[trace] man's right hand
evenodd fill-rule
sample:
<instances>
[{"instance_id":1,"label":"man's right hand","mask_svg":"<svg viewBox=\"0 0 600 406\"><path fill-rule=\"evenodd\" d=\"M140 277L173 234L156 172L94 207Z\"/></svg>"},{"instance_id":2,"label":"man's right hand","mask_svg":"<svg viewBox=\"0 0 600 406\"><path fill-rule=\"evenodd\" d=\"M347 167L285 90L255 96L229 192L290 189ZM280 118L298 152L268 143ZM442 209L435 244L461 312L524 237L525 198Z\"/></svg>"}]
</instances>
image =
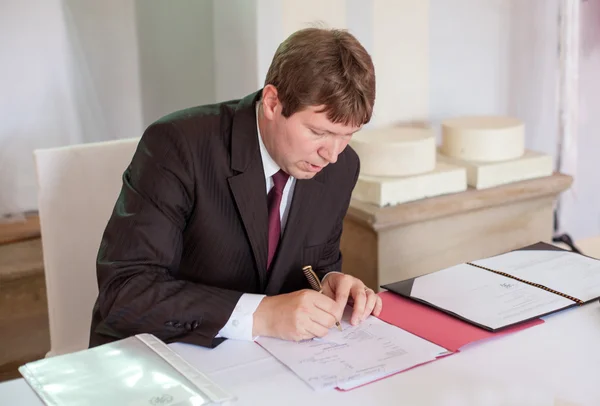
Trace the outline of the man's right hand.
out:
<instances>
[{"instance_id":1,"label":"man's right hand","mask_svg":"<svg viewBox=\"0 0 600 406\"><path fill-rule=\"evenodd\" d=\"M253 316L253 336L266 336L280 338L286 340L297 341L325 336L330 328L334 326L336 321L341 318L343 311L335 301L327 296L312 290L305 289L296 292L263 298Z\"/></svg>"}]
</instances>

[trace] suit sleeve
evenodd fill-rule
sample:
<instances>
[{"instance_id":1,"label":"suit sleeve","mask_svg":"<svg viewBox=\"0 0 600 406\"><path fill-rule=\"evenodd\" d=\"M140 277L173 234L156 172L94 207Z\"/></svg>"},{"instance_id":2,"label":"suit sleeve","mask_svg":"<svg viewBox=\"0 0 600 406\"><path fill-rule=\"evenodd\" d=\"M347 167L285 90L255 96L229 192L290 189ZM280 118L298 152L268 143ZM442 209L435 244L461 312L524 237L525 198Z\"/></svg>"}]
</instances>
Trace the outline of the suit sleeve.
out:
<instances>
[{"instance_id":1,"label":"suit sleeve","mask_svg":"<svg viewBox=\"0 0 600 406\"><path fill-rule=\"evenodd\" d=\"M142 333L151 333L166 342L186 342L213 348L225 339L215 337L227 321L242 293L194 283L176 278L182 252L182 235L194 204L195 188L193 161L186 141L169 122L150 126L142 137L131 163L124 173L122 189L103 235L97 259L97 273L99 294L95 307L95 315L99 315L100 320L95 329L95 333L120 338Z\"/></svg>"},{"instance_id":2,"label":"suit sleeve","mask_svg":"<svg viewBox=\"0 0 600 406\"><path fill-rule=\"evenodd\" d=\"M354 167L355 171L351 183L348 182L349 186L346 194L340 194L340 198L344 199L340 207L335 225L328 239L327 243L315 270L321 281L329 272L342 272L342 256L340 248L340 244L343 228L344 219L350 203L352 192L357 182L360 171L360 162L357 155L353 152L355 159Z\"/></svg>"}]
</instances>

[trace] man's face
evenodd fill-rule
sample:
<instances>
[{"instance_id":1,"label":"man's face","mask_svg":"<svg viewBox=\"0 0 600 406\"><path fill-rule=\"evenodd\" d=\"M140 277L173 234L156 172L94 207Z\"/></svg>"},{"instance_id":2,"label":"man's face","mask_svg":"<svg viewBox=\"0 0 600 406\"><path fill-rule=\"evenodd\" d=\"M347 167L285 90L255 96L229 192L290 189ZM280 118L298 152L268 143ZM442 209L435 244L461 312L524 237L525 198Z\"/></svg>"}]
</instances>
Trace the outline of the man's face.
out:
<instances>
[{"instance_id":1,"label":"man's face","mask_svg":"<svg viewBox=\"0 0 600 406\"><path fill-rule=\"evenodd\" d=\"M270 121L268 131L265 132L264 142L276 163L286 172L297 179L311 179L326 166L336 162L339 155L350 141L352 134L360 129L360 127L332 123L324 112L318 113L322 106L312 106L293 114L288 119L281 115L281 109L277 110Z\"/></svg>"}]
</instances>

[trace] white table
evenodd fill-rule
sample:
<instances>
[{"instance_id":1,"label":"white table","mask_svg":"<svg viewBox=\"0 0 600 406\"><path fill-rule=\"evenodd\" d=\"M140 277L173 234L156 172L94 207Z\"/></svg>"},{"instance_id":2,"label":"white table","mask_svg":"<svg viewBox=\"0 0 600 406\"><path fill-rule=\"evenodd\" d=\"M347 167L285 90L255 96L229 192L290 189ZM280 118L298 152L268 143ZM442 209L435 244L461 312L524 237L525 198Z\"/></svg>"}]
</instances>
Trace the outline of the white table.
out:
<instances>
[{"instance_id":1,"label":"white table","mask_svg":"<svg viewBox=\"0 0 600 406\"><path fill-rule=\"evenodd\" d=\"M390 405L487 406L507 405L548 406L600 405L600 304L595 303L565 311L545 318L545 323L509 336L501 337L470 345L461 352L431 363L348 392L331 391L319 393L312 390L290 371L255 343L228 341L213 350L182 344L171 344L172 348L200 370L206 373L218 383L235 394L238 400L231 405L300 405L304 406L331 405ZM43 405L22 379L21 379L0 384L0 405L38 406Z\"/></svg>"}]
</instances>

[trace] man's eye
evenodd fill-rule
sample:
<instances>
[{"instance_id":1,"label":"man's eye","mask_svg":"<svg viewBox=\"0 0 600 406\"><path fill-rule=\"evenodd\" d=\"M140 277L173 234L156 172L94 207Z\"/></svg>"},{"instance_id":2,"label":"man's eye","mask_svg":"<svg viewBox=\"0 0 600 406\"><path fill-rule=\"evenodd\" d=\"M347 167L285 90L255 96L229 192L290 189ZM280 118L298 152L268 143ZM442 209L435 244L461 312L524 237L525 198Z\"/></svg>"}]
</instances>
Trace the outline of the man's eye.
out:
<instances>
[{"instance_id":1,"label":"man's eye","mask_svg":"<svg viewBox=\"0 0 600 406\"><path fill-rule=\"evenodd\" d=\"M311 129L312 133L316 135L321 136L325 135L324 133L320 133L316 131L313 129Z\"/></svg>"}]
</instances>

